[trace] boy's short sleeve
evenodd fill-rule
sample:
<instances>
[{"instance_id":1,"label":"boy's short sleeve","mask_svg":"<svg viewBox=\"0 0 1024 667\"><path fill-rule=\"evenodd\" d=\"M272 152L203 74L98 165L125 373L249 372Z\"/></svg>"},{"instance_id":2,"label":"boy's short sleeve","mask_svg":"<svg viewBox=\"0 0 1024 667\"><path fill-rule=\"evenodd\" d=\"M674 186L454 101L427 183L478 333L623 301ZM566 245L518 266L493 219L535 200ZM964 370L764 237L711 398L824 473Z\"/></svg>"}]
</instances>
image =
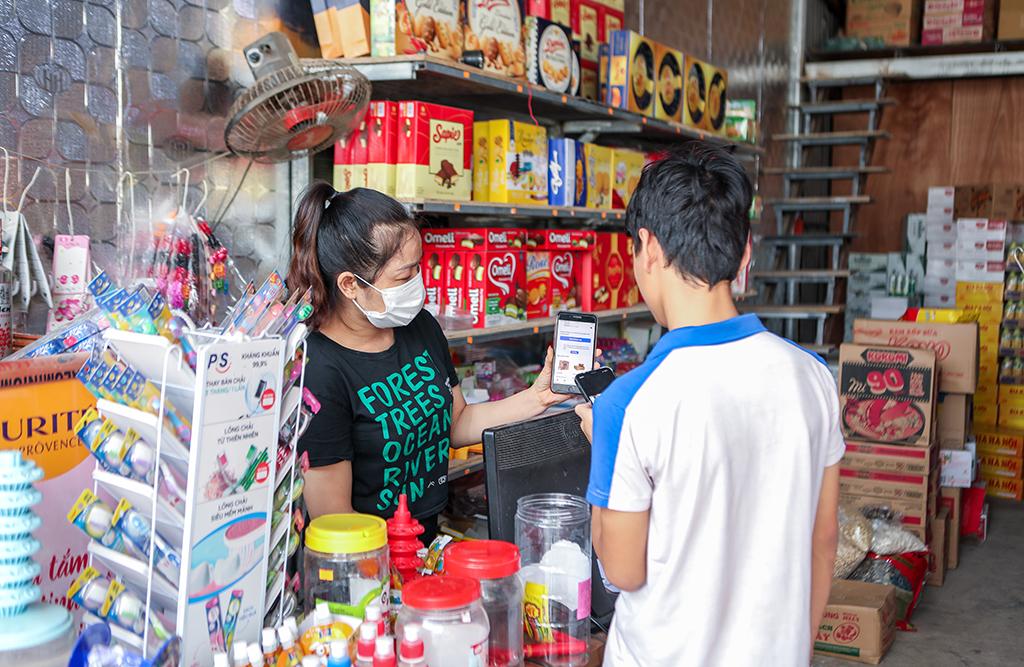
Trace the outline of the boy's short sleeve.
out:
<instances>
[{"instance_id":1,"label":"boy's short sleeve","mask_svg":"<svg viewBox=\"0 0 1024 667\"><path fill-rule=\"evenodd\" d=\"M592 505L616 511L631 512L641 512L650 509L653 485L637 447L637 443L626 417L626 410L606 394L595 401L590 477L587 498Z\"/></svg>"},{"instance_id":2,"label":"boy's short sleeve","mask_svg":"<svg viewBox=\"0 0 1024 667\"><path fill-rule=\"evenodd\" d=\"M833 383L829 388L828 394L829 410L829 422L827 426L825 448L826 452L825 467L829 467L838 464L842 459L845 453L845 439L841 430L840 409L837 390Z\"/></svg>"}]
</instances>

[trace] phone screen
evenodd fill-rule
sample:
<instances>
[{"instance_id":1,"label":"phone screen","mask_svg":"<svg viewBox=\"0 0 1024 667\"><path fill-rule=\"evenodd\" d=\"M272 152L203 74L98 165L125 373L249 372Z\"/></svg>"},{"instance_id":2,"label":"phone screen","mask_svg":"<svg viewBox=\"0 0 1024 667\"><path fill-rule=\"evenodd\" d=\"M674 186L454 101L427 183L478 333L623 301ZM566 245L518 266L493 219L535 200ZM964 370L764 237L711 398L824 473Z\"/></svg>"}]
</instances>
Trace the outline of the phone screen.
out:
<instances>
[{"instance_id":1,"label":"phone screen","mask_svg":"<svg viewBox=\"0 0 1024 667\"><path fill-rule=\"evenodd\" d=\"M577 374L588 371L593 369L596 340L596 323L592 322L558 319L555 345L553 379L552 384L575 387L574 379Z\"/></svg>"}]
</instances>

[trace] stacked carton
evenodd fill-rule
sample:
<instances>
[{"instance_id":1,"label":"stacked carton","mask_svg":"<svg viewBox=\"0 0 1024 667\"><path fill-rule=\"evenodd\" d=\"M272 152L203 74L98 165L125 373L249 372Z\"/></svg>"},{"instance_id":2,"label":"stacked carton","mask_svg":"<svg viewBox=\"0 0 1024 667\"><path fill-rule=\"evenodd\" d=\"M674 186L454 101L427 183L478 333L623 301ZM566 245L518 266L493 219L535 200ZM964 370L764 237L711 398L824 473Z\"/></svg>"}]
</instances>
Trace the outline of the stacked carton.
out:
<instances>
[{"instance_id":1,"label":"stacked carton","mask_svg":"<svg viewBox=\"0 0 1024 667\"><path fill-rule=\"evenodd\" d=\"M925 224L926 251L925 274L923 286L924 304L925 308L951 308L955 306L956 256L957 230L954 217L954 187L929 187Z\"/></svg>"},{"instance_id":2,"label":"stacked carton","mask_svg":"<svg viewBox=\"0 0 1024 667\"><path fill-rule=\"evenodd\" d=\"M995 25L995 8L996 0L925 0L921 36L921 44L926 45L938 45L968 43L976 43L991 39Z\"/></svg>"},{"instance_id":3,"label":"stacked carton","mask_svg":"<svg viewBox=\"0 0 1024 667\"><path fill-rule=\"evenodd\" d=\"M976 435L977 449L980 462L980 474L986 485L986 492L988 496L1010 498L1019 501L1024 499L1024 482L1022 482L1022 469L1024 469L1024 431L1000 428L992 429L978 429ZM1011 397L1014 402L1020 400L1019 396L1024 396L1023 391Z\"/></svg>"},{"instance_id":4,"label":"stacked carton","mask_svg":"<svg viewBox=\"0 0 1024 667\"><path fill-rule=\"evenodd\" d=\"M856 318L867 317L900 317L909 305L905 289L891 292L890 287L898 282L904 285L910 285L906 278L908 271L902 253L850 253L848 260L850 274L847 291L845 340L851 340L853 323Z\"/></svg>"},{"instance_id":5,"label":"stacked carton","mask_svg":"<svg viewBox=\"0 0 1024 667\"><path fill-rule=\"evenodd\" d=\"M840 467L841 500L857 507L885 506L899 512L907 529L927 541L929 524L937 509L939 473L937 456L935 411L938 377L935 354L931 350L879 345L844 344L841 348L839 366L839 386L843 432L847 440L847 449Z\"/></svg>"}]
</instances>

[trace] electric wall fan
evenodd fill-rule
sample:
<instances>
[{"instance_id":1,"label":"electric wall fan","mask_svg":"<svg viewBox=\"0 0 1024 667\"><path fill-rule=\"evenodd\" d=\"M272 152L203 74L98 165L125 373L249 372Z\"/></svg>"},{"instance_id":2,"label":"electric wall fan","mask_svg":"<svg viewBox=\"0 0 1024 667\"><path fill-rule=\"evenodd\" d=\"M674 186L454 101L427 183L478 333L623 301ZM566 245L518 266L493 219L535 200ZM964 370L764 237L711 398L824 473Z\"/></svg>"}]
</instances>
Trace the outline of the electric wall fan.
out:
<instances>
[{"instance_id":1,"label":"electric wall fan","mask_svg":"<svg viewBox=\"0 0 1024 667\"><path fill-rule=\"evenodd\" d=\"M328 147L357 128L365 114L371 96L371 84L361 73L349 66L322 59L299 59L285 36L278 32L271 32L243 49L244 56L256 80L233 102L225 132L226 147L234 153L260 163L274 163L300 158Z\"/></svg>"}]
</instances>

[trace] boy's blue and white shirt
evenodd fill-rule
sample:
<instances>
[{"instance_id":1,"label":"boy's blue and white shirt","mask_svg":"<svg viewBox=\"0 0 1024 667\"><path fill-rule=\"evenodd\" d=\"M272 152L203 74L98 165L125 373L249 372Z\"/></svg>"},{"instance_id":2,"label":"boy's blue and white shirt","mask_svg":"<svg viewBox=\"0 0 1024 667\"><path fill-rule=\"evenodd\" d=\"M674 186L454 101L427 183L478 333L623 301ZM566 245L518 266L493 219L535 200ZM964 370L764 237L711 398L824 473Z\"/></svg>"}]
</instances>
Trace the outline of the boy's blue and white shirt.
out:
<instances>
[{"instance_id":1,"label":"boy's blue and white shirt","mask_svg":"<svg viewBox=\"0 0 1024 667\"><path fill-rule=\"evenodd\" d=\"M767 331L756 315L743 315L722 322L665 333L642 365L618 379L595 401L591 474L587 498L595 506L626 512L650 511L646 586L620 596L606 654L605 665L805 665L809 663L811 539L824 467L838 464L844 452L835 379L821 358Z\"/></svg>"}]
</instances>

